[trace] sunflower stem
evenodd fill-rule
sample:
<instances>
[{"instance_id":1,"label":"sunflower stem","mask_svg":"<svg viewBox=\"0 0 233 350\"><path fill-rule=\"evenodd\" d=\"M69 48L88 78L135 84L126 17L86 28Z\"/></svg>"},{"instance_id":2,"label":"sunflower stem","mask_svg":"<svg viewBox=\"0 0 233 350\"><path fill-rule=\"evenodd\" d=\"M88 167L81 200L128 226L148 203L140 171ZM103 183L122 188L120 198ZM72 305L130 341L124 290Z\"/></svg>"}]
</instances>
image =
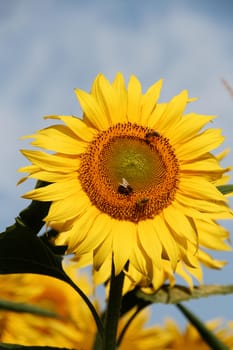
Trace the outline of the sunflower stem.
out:
<instances>
[{"instance_id":1,"label":"sunflower stem","mask_svg":"<svg viewBox=\"0 0 233 350\"><path fill-rule=\"evenodd\" d=\"M194 315L190 310L183 305L179 304L176 304L177 307L197 330L205 342L209 345L211 349L216 350L228 350L229 348L224 344L215 336L213 332L210 331L201 320Z\"/></svg>"},{"instance_id":2,"label":"sunflower stem","mask_svg":"<svg viewBox=\"0 0 233 350\"><path fill-rule=\"evenodd\" d=\"M105 321L104 347L104 350L113 350L117 349L117 339L116 341L117 333L117 329L121 306L122 297L122 293L124 278L124 273L123 271L116 276L115 273L115 269L112 261L112 270L110 282L110 287L108 303Z\"/></svg>"},{"instance_id":3,"label":"sunflower stem","mask_svg":"<svg viewBox=\"0 0 233 350\"><path fill-rule=\"evenodd\" d=\"M73 281L64 271L64 281L65 281L70 284L73 288L82 298L88 307L91 312L96 323L97 328L98 330L99 342L103 341L104 335L104 331L103 324L94 306L86 295Z\"/></svg>"}]
</instances>

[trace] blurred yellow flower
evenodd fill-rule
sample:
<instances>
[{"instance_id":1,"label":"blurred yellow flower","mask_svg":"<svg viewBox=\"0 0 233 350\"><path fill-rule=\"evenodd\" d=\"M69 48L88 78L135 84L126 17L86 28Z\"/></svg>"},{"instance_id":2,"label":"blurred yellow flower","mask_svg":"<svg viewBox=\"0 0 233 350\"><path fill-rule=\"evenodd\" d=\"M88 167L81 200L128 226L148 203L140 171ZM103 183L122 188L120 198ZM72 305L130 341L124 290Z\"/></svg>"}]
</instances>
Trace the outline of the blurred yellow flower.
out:
<instances>
[{"instance_id":1,"label":"blurred yellow flower","mask_svg":"<svg viewBox=\"0 0 233 350\"><path fill-rule=\"evenodd\" d=\"M163 340L161 345L156 346L156 341L153 350L179 350L183 349L196 350L196 349L203 350L209 350L210 348L202 338L194 327L190 325L187 326L185 330L181 330L178 326L174 320L167 319L164 326L154 326L154 334L157 339ZM206 326L230 349L233 349L233 322L231 321L224 325L223 320L217 319L219 320L213 320L206 322Z\"/></svg>"},{"instance_id":2,"label":"blurred yellow flower","mask_svg":"<svg viewBox=\"0 0 233 350\"><path fill-rule=\"evenodd\" d=\"M58 346L81 349L91 349L94 339L96 329L92 314L82 299L68 284L57 279L46 276L30 274L17 274L15 275L0 275L0 298L2 299L35 305L56 313L61 317L59 318L53 318L40 316L27 313L23 314L9 311L0 311L0 326L1 324L0 339L1 342L26 345L51 346ZM74 276L74 273L69 266L68 271L72 278L89 297L91 294L91 286L86 276L82 275ZM87 337L87 330L91 333L91 337Z\"/></svg>"},{"instance_id":3,"label":"blurred yellow flower","mask_svg":"<svg viewBox=\"0 0 233 350\"><path fill-rule=\"evenodd\" d=\"M224 139L219 128L202 129L215 117L193 113L184 114L187 103L192 101L188 97L187 91L183 91L166 103L157 103L162 85L161 80L150 87L146 93L142 93L140 82L135 76L131 76L127 90L122 74L118 72L112 84L101 74L96 77L90 93L77 89L75 91L83 111L83 120L72 116L51 116L46 118L61 120L64 124L53 125L25 138L34 138L32 145L50 151L30 150L21 151L33 164L19 170L30 173L27 177L49 182L47 186L32 190L23 196L24 198L53 202L45 219L46 225L60 232L56 243L68 245L67 253L75 253L78 259L89 252L96 270L101 269L109 258L113 258L116 274L121 273L128 260L133 268L146 277L148 284L159 285L157 278L158 270L162 276L165 264L171 276L175 270L184 274L188 271L200 280L202 271L200 262L212 268L221 268L225 262L215 261L203 248L218 250L230 250L229 246L225 243L229 236L228 232L215 222L219 219L232 219L232 212L228 206L226 197L217 190L216 185L229 169L220 167L218 158L210 152L221 144Z\"/></svg>"},{"instance_id":4,"label":"blurred yellow flower","mask_svg":"<svg viewBox=\"0 0 233 350\"><path fill-rule=\"evenodd\" d=\"M12 301L23 302L42 307L48 310L53 311L60 315L62 319L56 319L28 314L19 314L14 312L0 311L0 323L1 327L0 336L0 342L28 345L49 346L58 346L81 350L92 350L95 339L96 331L96 326L91 314L84 302L74 290L67 284L59 280L45 276L29 274L19 274L15 275L0 275L1 298ZM151 341L152 332L151 329L145 329L144 325L148 320L148 314L143 312L134 320L133 327L129 328L125 337L121 345L120 350L128 350L131 344L135 350L152 349L146 345ZM90 297L92 289L86 275L80 275L74 276L74 269L72 265L68 267L68 271L72 278L87 295ZM118 333L119 334L128 318L132 315L132 311L122 318L119 324ZM97 300L94 304L98 305Z\"/></svg>"},{"instance_id":5,"label":"blurred yellow flower","mask_svg":"<svg viewBox=\"0 0 233 350\"><path fill-rule=\"evenodd\" d=\"M24 314L6 311L0 311L0 342L26 345L31 346L57 346L80 350L92 350L95 340L96 328L95 323L89 310L82 299L79 296L69 285L59 280L46 276L27 274L19 274L15 275L0 275L0 298L12 301L23 302L42 307L55 312L62 317L57 319L29 314ZM188 326L185 331L180 330L177 324L172 320L167 320L163 326L157 325L147 326L149 319L149 309L144 309L134 318L126 332L121 343L119 350L170 350L191 349L208 350L207 346L198 333L192 326ZM207 325L230 349L233 349L233 322L229 322L224 328L222 325L222 321L214 321L208 322ZM88 296L92 296L92 289L86 276L79 274L74 277L74 269L69 266L68 271L71 276L79 286ZM132 310L119 319L118 337L129 319L135 310ZM94 301L98 308L98 302L94 297Z\"/></svg>"}]
</instances>

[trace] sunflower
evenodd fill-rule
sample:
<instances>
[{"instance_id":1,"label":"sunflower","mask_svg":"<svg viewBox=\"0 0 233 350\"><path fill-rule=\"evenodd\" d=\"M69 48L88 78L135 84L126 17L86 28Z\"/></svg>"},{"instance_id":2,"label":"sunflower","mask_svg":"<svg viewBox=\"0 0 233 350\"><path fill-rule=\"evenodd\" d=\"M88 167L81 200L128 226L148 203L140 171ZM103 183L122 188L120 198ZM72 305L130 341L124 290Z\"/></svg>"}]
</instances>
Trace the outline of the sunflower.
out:
<instances>
[{"instance_id":1,"label":"sunflower","mask_svg":"<svg viewBox=\"0 0 233 350\"><path fill-rule=\"evenodd\" d=\"M183 349L187 348L191 350L199 349L202 350L207 350L211 348L207 344L202 338L196 329L191 325L187 325L185 330L181 330L174 320L168 318L163 326L158 325L153 327L154 334L157 338L162 340L161 344L157 346L155 344L154 349L162 350L176 350ZM233 325L232 321L224 322L220 319L211 320L206 322L206 327L216 335L228 349L233 349Z\"/></svg>"},{"instance_id":2,"label":"sunflower","mask_svg":"<svg viewBox=\"0 0 233 350\"><path fill-rule=\"evenodd\" d=\"M56 346L65 347L71 349L80 349L93 350L96 334L96 325L88 308L78 294L66 283L57 279L46 276L30 274L18 274L14 275L0 275L1 298L14 302L18 302L37 306L56 313L61 317L55 318L46 317L25 313L20 313L0 310L0 323L1 327L0 338L0 342L25 345L30 346ZM138 313L131 323L123 338L119 348L121 350L126 350L132 348L136 350L151 350L155 349L155 342L157 346L165 346L171 338L177 339L177 337L171 329L169 329L170 336L166 335L163 329L156 325L147 326L150 316L149 310L145 309ZM65 270L76 284L78 284L88 297L93 296L94 291L87 275L83 273L78 273L75 266L69 261L64 266ZM120 318L117 333L119 337L127 322L136 310L133 309ZM100 301L93 297L93 301L99 311Z\"/></svg>"},{"instance_id":3,"label":"sunflower","mask_svg":"<svg viewBox=\"0 0 233 350\"><path fill-rule=\"evenodd\" d=\"M57 314L59 316L54 318L35 315L28 313L20 313L1 310L0 315L1 332L0 333L0 342L9 343L31 346L60 346L69 348L86 349L91 349L93 344L96 327L89 309L79 295L66 283L57 279L46 276L30 274L17 274L15 275L0 275L1 294L1 298L14 302L19 302L25 304L34 305ZM92 292L92 288L86 275L79 273L70 266L66 264L65 270L90 298ZM87 336L87 329L92 334L91 338ZM98 309L97 301L95 299L95 304Z\"/></svg>"},{"instance_id":4,"label":"sunflower","mask_svg":"<svg viewBox=\"0 0 233 350\"><path fill-rule=\"evenodd\" d=\"M184 114L187 103L192 101L185 90L166 103L158 103L162 83L161 79L143 94L139 80L135 76L131 76L127 89L122 74L118 72L112 84L101 73L95 78L90 94L77 88L75 92L83 111L83 120L73 116L50 116L45 118L59 120L58 124L46 128L26 137L34 139L31 144L44 150L23 150L22 152L32 164L19 170L28 173L27 177L49 182L47 186L35 189L22 196L28 199L52 202L48 214L44 219L47 226L56 229L59 233L56 243L68 245L67 253L74 253L78 258L90 254L96 270L100 269L110 256L113 260L116 274L120 273L128 262L140 273L147 277L148 281L156 284L156 272L163 270L165 264L174 272L179 264L192 271L198 269L199 279L201 274L200 261L205 262L209 267L220 268L224 263L217 262L202 249L230 250L225 241L229 238L228 232L221 227L216 220L232 218L232 212L229 208L226 197L216 188L216 183L222 179L230 168L221 168L218 157L210 152L219 146L224 140L220 129L204 128L215 117L193 113Z\"/></svg>"},{"instance_id":5,"label":"sunflower","mask_svg":"<svg viewBox=\"0 0 233 350\"><path fill-rule=\"evenodd\" d=\"M69 285L57 279L46 276L27 274L19 274L15 275L0 275L1 297L10 301L33 305L52 311L58 314L61 318L54 318L46 317L24 313L19 313L1 310L0 315L1 332L0 333L0 342L9 343L31 346L56 346L78 349L93 350L96 334L96 325L89 310L80 297ZM145 309L139 312L130 324L126 331L119 348L121 350L133 349L138 350L161 350L196 349L205 350L210 349L193 326L188 325L185 330L181 330L175 321L171 319L167 319L163 325L155 324L148 326L148 322L151 322L149 309ZM233 349L233 322L229 321L225 323L220 319L208 321L206 325L229 349ZM87 275L79 273L73 273L77 271L74 265L69 262L65 267L66 271L72 278L85 292L90 297L93 293L93 287L90 283ZM128 321L134 313L136 309L133 309L120 318L117 333L119 337ZM101 304L96 298L94 302L96 306Z\"/></svg>"}]
</instances>

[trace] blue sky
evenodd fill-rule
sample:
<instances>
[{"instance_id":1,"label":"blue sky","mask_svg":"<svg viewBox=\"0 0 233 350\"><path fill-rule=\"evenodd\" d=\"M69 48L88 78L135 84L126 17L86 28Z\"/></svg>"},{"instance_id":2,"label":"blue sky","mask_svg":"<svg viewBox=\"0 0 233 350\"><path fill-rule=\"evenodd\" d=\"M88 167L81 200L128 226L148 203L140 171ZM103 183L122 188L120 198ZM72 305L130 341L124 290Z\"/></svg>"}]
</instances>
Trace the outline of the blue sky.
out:
<instances>
[{"instance_id":1,"label":"blue sky","mask_svg":"<svg viewBox=\"0 0 233 350\"><path fill-rule=\"evenodd\" d=\"M127 81L132 73L139 77L145 90L158 79L164 78L164 88L160 100L167 100L184 89L188 89L190 96L199 97L198 101L191 105L190 109L198 113L219 115L218 119L214 121L214 127L221 127L226 138L224 148L233 146L232 136L233 124L233 99L223 85L220 79L225 78L233 87L233 43L232 28L233 1L152 1L120 1L30 0L1 0L0 5L0 100L1 114L0 143L1 151L0 194L0 216L1 230L12 223L16 215L29 203L19 197L33 184L26 184L16 188L16 183L20 177L16 170L27 163L18 150L29 146L27 142L20 140L20 136L30 133L47 125L42 116L52 114L70 114L82 116L73 91L75 87L89 90L93 79L101 71L111 80L118 71L123 71ZM233 296L210 298L190 303L190 307L198 311L199 316L205 319L221 316L233 320L233 311L229 306L233 301ZM232 283L233 253L221 254L217 253L216 257L229 260L229 265L222 271L205 272L205 283ZM160 320L171 313L182 323L182 318L173 307L161 306L154 309L153 320ZM226 160L224 164L232 164L232 152ZM225 224L232 231L232 223Z\"/></svg>"}]
</instances>

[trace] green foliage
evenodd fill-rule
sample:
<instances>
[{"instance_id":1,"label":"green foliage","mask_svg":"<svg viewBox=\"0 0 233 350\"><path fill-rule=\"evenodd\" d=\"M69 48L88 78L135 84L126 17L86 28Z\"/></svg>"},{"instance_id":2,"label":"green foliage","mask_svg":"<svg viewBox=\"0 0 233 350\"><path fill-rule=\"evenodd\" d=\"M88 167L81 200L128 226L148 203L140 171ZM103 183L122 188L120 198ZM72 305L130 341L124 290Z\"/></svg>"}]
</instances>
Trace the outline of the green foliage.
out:
<instances>
[{"instance_id":1,"label":"green foliage","mask_svg":"<svg viewBox=\"0 0 233 350\"><path fill-rule=\"evenodd\" d=\"M176 304L178 308L183 314L198 331L201 336L210 347L213 350L228 350L229 348L218 339L213 332L210 331L201 320L192 313L189 309L184 306L180 304Z\"/></svg>"},{"instance_id":2,"label":"green foliage","mask_svg":"<svg viewBox=\"0 0 233 350\"><path fill-rule=\"evenodd\" d=\"M53 317L59 318L60 316L57 314L53 312L49 311L45 309L34 305L16 302L11 301L7 300L0 299L0 310L8 311L12 311L20 313L28 313L38 315L40 316Z\"/></svg>"},{"instance_id":3,"label":"green foliage","mask_svg":"<svg viewBox=\"0 0 233 350\"><path fill-rule=\"evenodd\" d=\"M58 347L42 346L27 346L14 344L10 344L0 343L0 350L14 349L29 350L76 350L74 349L70 349Z\"/></svg>"},{"instance_id":4,"label":"green foliage","mask_svg":"<svg viewBox=\"0 0 233 350\"><path fill-rule=\"evenodd\" d=\"M225 185L217 186L217 187L220 192L225 195L228 194L233 193L233 184L227 184L229 185Z\"/></svg>"},{"instance_id":5,"label":"green foliage","mask_svg":"<svg viewBox=\"0 0 233 350\"><path fill-rule=\"evenodd\" d=\"M0 274L25 273L31 273L45 275L57 278L71 285L83 299L89 308L96 322L100 335L103 336L103 325L93 305L86 295L82 291L70 278L63 269L62 264L62 254L64 254L66 248L65 246L55 247L51 244L46 234L40 237L36 235L40 230L43 225L43 218L47 213L49 206L44 207L45 203L34 201L33 200L29 207L22 211L16 220L15 224L7 228L6 231L0 234ZM40 214L40 204L43 215Z\"/></svg>"},{"instance_id":6,"label":"green foliage","mask_svg":"<svg viewBox=\"0 0 233 350\"><path fill-rule=\"evenodd\" d=\"M0 234L0 274L23 273L33 273L51 276L62 280L67 281L66 275L62 267L62 254L64 254L66 247L53 247L46 235L39 237L37 235L43 226L44 224L43 218L47 215L50 206L50 202L32 201L30 205L20 213L16 220L15 224L7 228L6 231ZM47 182L38 181L36 187L36 188L48 185Z\"/></svg>"},{"instance_id":7,"label":"green foliage","mask_svg":"<svg viewBox=\"0 0 233 350\"><path fill-rule=\"evenodd\" d=\"M39 237L35 236L30 228L22 226L17 220L16 224L7 229L6 232L0 234L0 274L23 273L32 273L46 275L58 278L65 281L61 260L61 257L53 253L49 246Z\"/></svg>"},{"instance_id":8,"label":"green foliage","mask_svg":"<svg viewBox=\"0 0 233 350\"><path fill-rule=\"evenodd\" d=\"M140 289L136 288L132 291L128 292L123 298L122 303L121 314L125 314L127 312L132 308L136 306L142 308L154 303L177 304L184 301L217 295L232 294L233 292L233 285L203 285L194 287L192 290L187 287L179 285L175 285L173 288L168 285L163 285L159 290L152 294L148 294L141 291Z\"/></svg>"},{"instance_id":9,"label":"green foliage","mask_svg":"<svg viewBox=\"0 0 233 350\"><path fill-rule=\"evenodd\" d=\"M158 290L155 294L146 294L139 290L136 293L137 297L146 301L153 303L160 303L175 304L193 299L198 299L204 297L208 297L214 295L233 294L233 285L203 285L194 287L193 290L183 286L177 285L172 288L171 289L168 285L164 285L163 287Z\"/></svg>"}]
</instances>

